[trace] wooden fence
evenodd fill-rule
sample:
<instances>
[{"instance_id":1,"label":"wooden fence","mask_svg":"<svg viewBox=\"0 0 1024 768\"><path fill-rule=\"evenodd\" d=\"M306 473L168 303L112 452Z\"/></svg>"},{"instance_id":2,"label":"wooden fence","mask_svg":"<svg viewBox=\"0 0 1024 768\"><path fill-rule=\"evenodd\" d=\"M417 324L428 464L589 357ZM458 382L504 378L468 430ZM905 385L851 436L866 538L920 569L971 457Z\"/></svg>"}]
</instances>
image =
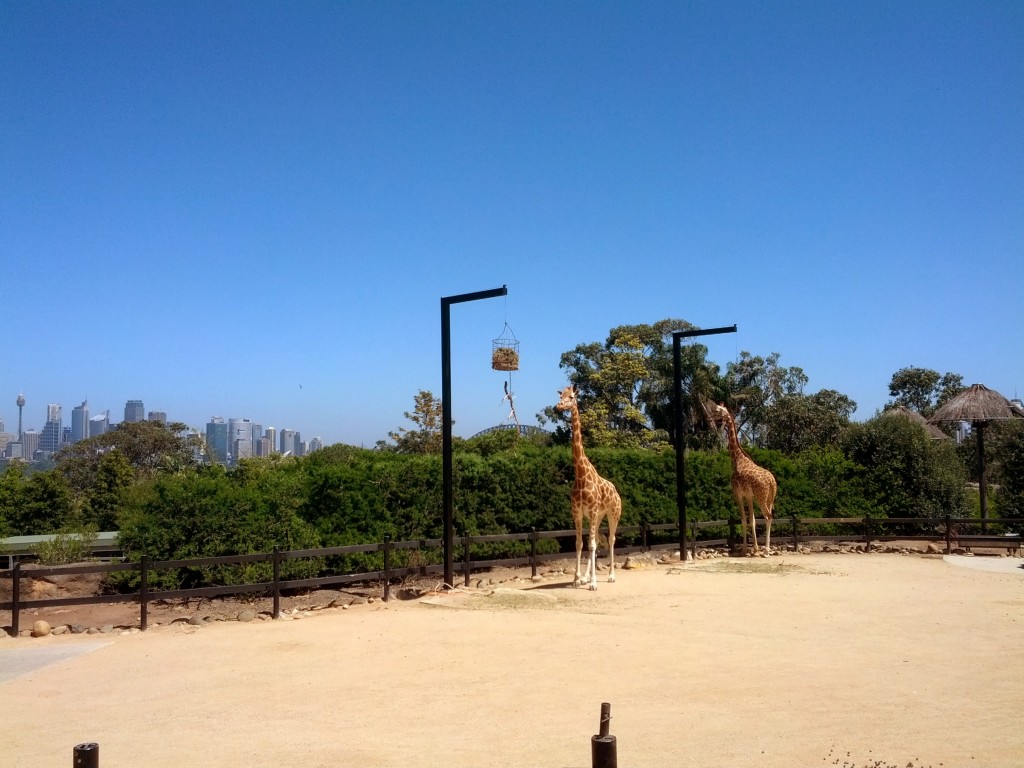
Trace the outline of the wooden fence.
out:
<instances>
[{"instance_id":1,"label":"wooden fence","mask_svg":"<svg viewBox=\"0 0 1024 768\"><path fill-rule=\"evenodd\" d=\"M442 539L425 539L312 549L179 560L151 561L146 556L137 562L115 562L23 569L20 560L10 570L0 571L0 578L12 580L10 601L0 602L0 610L11 612L11 633L18 636L20 611L37 608L122 602L139 603L141 629L147 629L149 604L156 601L248 594L272 595L274 618L280 616L280 598L283 591L322 588L342 584L380 582L383 586L383 600L388 601L392 583L408 576L421 577L443 573L442 563L393 566L392 555L399 550L416 550L416 562L440 561ZM1020 520L960 518L791 518L776 518L773 529L775 543L797 546L808 541L841 541L862 543L867 552L878 542L895 541L943 542L946 554L956 548L992 547L1020 553L1021 533L991 534L986 531L1003 525L1020 526ZM566 558L574 549L575 530L550 531L458 537L457 544L464 583L468 587L471 573L495 567L529 566L534 577L542 563ZM21 580L48 576L115 572L119 571L139 571L140 585L138 592L81 597L22 599ZM153 571L271 562L272 581L171 590L151 590L148 582ZM281 566L285 561L379 552L383 562L382 569L309 578L281 579ZM616 539L635 543L616 547L616 554L678 549L678 525L670 523L620 527ZM693 557L698 548L733 546L738 543L737 519L692 522L689 540ZM530 552L527 556L486 560L472 558L474 545L528 541ZM538 553L538 543L545 539L568 540L565 548L553 553ZM987 532L978 534L966 532L977 528Z\"/></svg>"}]
</instances>

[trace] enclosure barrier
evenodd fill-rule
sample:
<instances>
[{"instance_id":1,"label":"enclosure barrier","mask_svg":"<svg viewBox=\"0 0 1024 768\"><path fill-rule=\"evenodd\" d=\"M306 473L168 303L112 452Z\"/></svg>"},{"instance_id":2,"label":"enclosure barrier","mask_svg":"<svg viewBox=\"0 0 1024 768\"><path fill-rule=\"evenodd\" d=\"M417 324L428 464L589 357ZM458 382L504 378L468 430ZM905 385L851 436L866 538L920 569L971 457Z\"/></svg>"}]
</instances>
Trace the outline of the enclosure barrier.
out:
<instances>
[{"instance_id":1,"label":"enclosure barrier","mask_svg":"<svg viewBox=\"0 0 1024 768\"><path fill-rule=\"evenodd\" d=\"M413 550L419 563L442 547L442 539L392 541L387 537L383 542L325 548L154 562L144 555L138 562L97 563L30 569L30 577L130 571L139 571L139 592L70 598L21 599L21 580L26 577L20 560L10 570L0 570L0 578L12 579L10 602L0 602L0 610L11 610L11 633L18 636L20 611L35 608L123 602L139 603L141 630L148 629L148 604L157 601L248 594L270 595L273 601L272 616L279 619L281 591L320 588L343 584L377 582L383 585L383 600L389 600L391 583L400 578L442 573L443 563L395 566L392 561L395 550ZM944 541L947 555L955 548L1000 547L1012 553L1020 553L1021 533L976 535L963 532L983 523L976 518L875 518L865 517L819 518L775 518L776 541L790 540L794 548L807 541L858 541L870 552L875 541ZM553 531L464 536L459 539L462 549L461 568L465 587L469 585L471 572L496 567L529 566L535 578L542 563L566 558L570 551L540 553L537 546L541 540L575 539L575 529ZM151 590L149 581L153 571L271 562L272 581L171 590ZM305 578L282 579L281 569L285 561L380 552L384 566L379 570ZM616 554L677 549L679 538L665 535L679 530L676 523L621 526L617 538L632 537L639 544L616 547ZM691 522L691 556L696 557L697 547L737 547L737 519ZM476 545L527 541L529 556L491 559L472 559L472 547ZM989 518L987 526L1021 526L1021 520ZM727 533L725 537L698 539L701 534ZM909 532L924 528L925 534ZM847 533L834 532L842 527ZM783 526L789 524L788 536Z\"/></svg>"}]
</instances>

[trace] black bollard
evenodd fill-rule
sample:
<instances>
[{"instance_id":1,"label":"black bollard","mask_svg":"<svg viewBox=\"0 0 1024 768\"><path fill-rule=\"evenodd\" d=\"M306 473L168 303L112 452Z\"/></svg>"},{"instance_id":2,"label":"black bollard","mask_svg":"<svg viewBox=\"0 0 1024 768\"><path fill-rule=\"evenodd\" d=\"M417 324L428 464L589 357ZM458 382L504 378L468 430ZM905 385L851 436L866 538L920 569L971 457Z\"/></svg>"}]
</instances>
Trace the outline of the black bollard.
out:
<instances>
[{"instance_id":1,"label":"black bollard","mask_svg":"<svg viewBox=\"0 0 1024 768\"><path fill-rule=\"evenodd\" d=\"M98 743L83 743L75 746L73 752L73 768L99 768L98 751Z\"/></svg>"},{"instance_id":2,"label":"black bollard","mask_svg":"<svg viewBox=\"0 0 1024 768\"><path fill-rule=\"evenodd\" d=\"M615 737L609 734L610 716L610 703L602 703L599 734L592 737L592 768L617 768L617 750Z\"/></svg>"}]
</instances>

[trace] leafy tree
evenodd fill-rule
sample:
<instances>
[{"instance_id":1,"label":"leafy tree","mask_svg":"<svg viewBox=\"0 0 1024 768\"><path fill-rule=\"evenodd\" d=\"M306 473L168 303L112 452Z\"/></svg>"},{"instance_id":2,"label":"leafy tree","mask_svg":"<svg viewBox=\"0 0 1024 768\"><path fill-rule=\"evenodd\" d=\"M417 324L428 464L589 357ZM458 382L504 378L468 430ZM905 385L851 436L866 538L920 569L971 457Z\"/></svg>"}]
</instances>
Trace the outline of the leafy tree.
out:
<instances>
[{"instance_id":1,"label":"leafy tree","mask_svg":"<svg viewBox=\"0 0 1024 768\"><path fill-rule=\"evenodd\" d=\"M15 519L23 503L26 480L25 473L25 464L21 462L10 462L0 476L0 539L12 535L17 535L14 531Z\"/></svg>"},{"instance_id":2,"label":"leafy tree","mask_svg":"<svg viewBox=\"0 0 1024 768\"><path fill-rule=\"evenodd\" d=\"M844 454L865 469L862 493L867 503L884 517L939 517L947 514L958 516L965 514L964 469L948 441L933 440L920 427L909 420L877 416L867 422L851 425L844 438Z\"/></svg>"},{"instance_id":3,"label":"leafy tree","mask_svg":"<svg viewBox=\"0 0 1024 768\"><path fill-rule=\"evenodd\" d=\"M37 472L28 477L19 476L20 468L9 467L0 484L0 504L8 505L13 501L13 507L9 507L5 515L14 535L33 535L54 533L66 525L79 522L71 489L62 474L55 470Z\"/></svg>"},{"instance_id":4,"label":"leafy tree","mask_svg":"<svg viewBox=\"0 0 1024 768\"><path fill-rule=\"evenodd\" d=\"M964 390L963 381L960 375L948 372L942 376L935 370L913 367L905 367L893 374L889 386L889 393L894 399L890 401L889 406L902 405L926 417L934 413L937 408Z\"/></svg>"},{"instance_id":5,"label":"leafy tree","mask_svg":"<svg viewBox=\"0 0 1024 768\"><path fill-rule=\"evenodd\" d=\"M599 446L632 447L658 447L674 441L672 332L693 329L691 324L679 319L666 319L651 325L628 325L612 328L604 343L582 344L561 356L560 367L569 371L569 381L578 387L583 430L588 444ZM706 360L707 348L693 343L684 347L681 356L684 402L684 428L688 434L695 434L694 426L702 421L701 399L718 394L718 368ZM541 422L556 422L555 442L569 442L569 430L565 416L550 406L537 416Z\"/></svg>"},{"instance_id":6,"label":"leafy tree","mask_svg":"<svg viewBox=\"0 0 1024 768\"><path fill-rule=\"evenodd\" d=\"M765 447L791 454L799 453L813 447L839 446L842 435L857 404L850 398L834 390L822 390L813 395L787 394L778 399L766 413L765 424Z\"/></svg>"},{"instance_id":7,"label":"leafy tree","mask_svg":"<svg viewBox=\"0 0 1024 768\"><path fill-rule=\"evenodd\" d=\"M780 353L772 353L767 357L755 356L747 351L741 351L739 360L728 365L725 377L738 432L745 436L750 444L763 447L767 442L769 414L772 407L785 397L802 395L808 379L802 368L794 366L786 368L779 365Z\"/></svg>"},{"instance_id":8,"label":"leafy tree","mask_svg":"<svg viewBox=\"0 0 1024 768\"><path fill-rule=\"evenodd\" d=\"M434 397L430 391L420 390L414 397L415 406L413 412L404 412L403 416L415 425L414 429L399 427L398 431L389 433L389 437L395 442L391 447L382 441L378 442L377 448L383 450L392 450L399 453L426 454L440 454L443 446L443 401Z\"/></svg>"},{"instance_id":9,"label":"leafy tree","mask_svg":"<svg viewBox=\"0 0 1024 768\"><path fill-rule=\"evenodd\" d=\"M133 469L127 459L121 451L113 450L101 456L97 465L94 480L84 493L83 518L98 530L117 530L117 521L126 492L133 484L135 476Z\"/></svg>"},{"instance_id":10,"label":"leafy tree","mask_svg":"<svg viewBox=\"0 0 1024 768\"><path fill-rule=\"evenodd\" d=\"M200 453L206 448L203 439L195 434L186 435L187 426L180 423L165 424L153 421L123 422L113 429L100 435L63 447L55 456L57 468L63 473L76 492L83 493L95 483L103 456L114 449L120 452L139 479L151 477L160 472L164 473L184 471L198 467Z\"/></svg>"},{"instance_id":11,"label":"leafy tree","mask_svg":"<svg viewBox=\"0 0 1024 768\"><path fill-rule=\"evenodd\" d=\"M1024 426L1019 422L1011 422L1006 429L1006 440L1002 447L998 477L1000 482L995 505L998 516L1006 518L1024 519Z\"/></svg>"}]
</instances>

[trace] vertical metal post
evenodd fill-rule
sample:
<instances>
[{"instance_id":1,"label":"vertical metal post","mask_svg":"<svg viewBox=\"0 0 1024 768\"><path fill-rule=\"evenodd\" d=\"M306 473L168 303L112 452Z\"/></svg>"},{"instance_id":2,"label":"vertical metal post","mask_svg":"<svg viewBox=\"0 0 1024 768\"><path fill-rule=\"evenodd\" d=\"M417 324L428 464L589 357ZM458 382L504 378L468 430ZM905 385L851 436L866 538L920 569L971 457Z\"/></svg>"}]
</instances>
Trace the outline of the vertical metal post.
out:
<instances>
[{"instance_id":1,"label":"vertical metal post","mask_svg":"<svg viewBox=\"0 0 1024 768\"><path fill-rule=\"evenodd\" d=\"M454 566L453 559L454 537L452 473L452 415L451 390L450 312L451 304L471 301L508 295L506 286L497 289L441 298L442 419L443 507L444 584L451 589L454 585Z\"/></svg>"},{"instance_id":2,"label":"vertical metal post","mask_svg":"<svg viewBox=\"0 0 1024 768\"><path fill-rule=\"evenodd\" d=\"M148 627L148 583L149 561L148 555L143 554L141 558L140 563L140 625L141 631L146 631Z\"/></svg>"},{"instance_id":3,"label":"vertical metal post","mask_svg":"<svg viewBox=\"0 0 1024 768\"><path fill-rule=\"evenodd\" d=\"M18 637L20 630L19 626L20 600L20 585L21 565L21 561L16 561L13 570L12 593L12 633L14 637Z\"/></svg>"},{"instance_id":4,"label":"vertical metal post","mask_svg":"<svg viewBox=\"0 0 1024 768\"><path fill-rule=\"evenodd\" d=\"M679 550L681 562L686 562L686 527L687 519L686 496L685 459L685 438L683 424L682 401L681 366L681 335L673 333L673 401L675 445L676 497L678 520L679 542Z\"/></svg>"},{"instance_id":5,"label":"vertical metal post","mask_svg":"<svg viewBox=\"0 0 1024 768\"><path fill-rule=\"evenodd\" d=\"M82 743L75 746L73 750L73 768L99 768L99 763L98 752L99 748L97 743Z\"/></svg>"},{"instance_id":6,"label":"vertical metal post","mask_svg":"<svg viewBox=\"0 0 1024 768\"><path fill-rule=\"evenodd\" d=\"M793 542L794 552L798 551L799 543L799 522L798 517L794 514L792 518L793 534Z\"/></svg>"},{"instance_id":7,"label":"vertical metal post","mask_svg":"<svg viewBox=\"0 0 1024 768\"><path fill-rule=\"evenodd\" d=\"M945 517L945 539L946 549L945 554L951 554L952 524L951 517L948 513Z\"/></svg>"},{"instance_id":8,"label":"vertical metal post","mask_svg":"<svg viewBox=\"0 0 1024 768\"><path fill-rule=\"evenodd\" d=\"M387 534L384 538L382 549L383 551L383 578L384 582L383 593L383 599L385 603L389 601L390 593L391 567L390 569L391 537Z\"/></svg>"},{"instance_id":9,"label":"vertical metal post","mask_svg":"<svg viewBox=\"0 0 1024 768\"><path fill-rule=\"evenodd\" d=\"M468 587L470 580L470 565L471 561L470 556L470 537L467 531L462 538L463 552L463 568L464 586Z\"/></svg>"},{"instance_id":10,"label":"vertical metal post","mask_svg":"<svg viewBox=\"0 0 1024 768\"><path fill-rule=\"evenodd\" d=\"M592 737L591 743L592 749L592 768L617 768L617 751L616 738L609 733L610 717L610 703L602 703L599 727L599 733Z\"/></svg>"},{"instance_id":11,"label":"vertical metal post","mask_svg":"<svg viewBox=\"0 0 1024 768\"><path fill-rule=\"evenodd\" d=\"M272 595L273 599L272 618L276 619L280 618L280 576L281 552L276 546L273 552L273 574Z\"/></svg>"},{"instance_id":12,"label":"vertical metal post","mask_svg":"<svg viewBox=\"0 0 1024 768\"><path fill-rule=\"evenodd\" d=\"M538 534L535 528L531 526L529 542L530 540L530 553L531 575L532 578L536 578L538 574L537 549Z\"/></svg>"},{"instance_id":13,"label":"vertical metal post","mask_svg":"<svg viewBox=\"0 0 1024 768\"><path fill-rule=\"evenodd\" d=\"M692 337L736 332L738 326L734 325L729 327L673 332L673 398L676 463L676 495L678 515L679 541L679 549L681 561L686 562L686 527L687 521L685 463L685 436L683 432L681 366L681 339Z\"/></svg>"}]
</instances>

